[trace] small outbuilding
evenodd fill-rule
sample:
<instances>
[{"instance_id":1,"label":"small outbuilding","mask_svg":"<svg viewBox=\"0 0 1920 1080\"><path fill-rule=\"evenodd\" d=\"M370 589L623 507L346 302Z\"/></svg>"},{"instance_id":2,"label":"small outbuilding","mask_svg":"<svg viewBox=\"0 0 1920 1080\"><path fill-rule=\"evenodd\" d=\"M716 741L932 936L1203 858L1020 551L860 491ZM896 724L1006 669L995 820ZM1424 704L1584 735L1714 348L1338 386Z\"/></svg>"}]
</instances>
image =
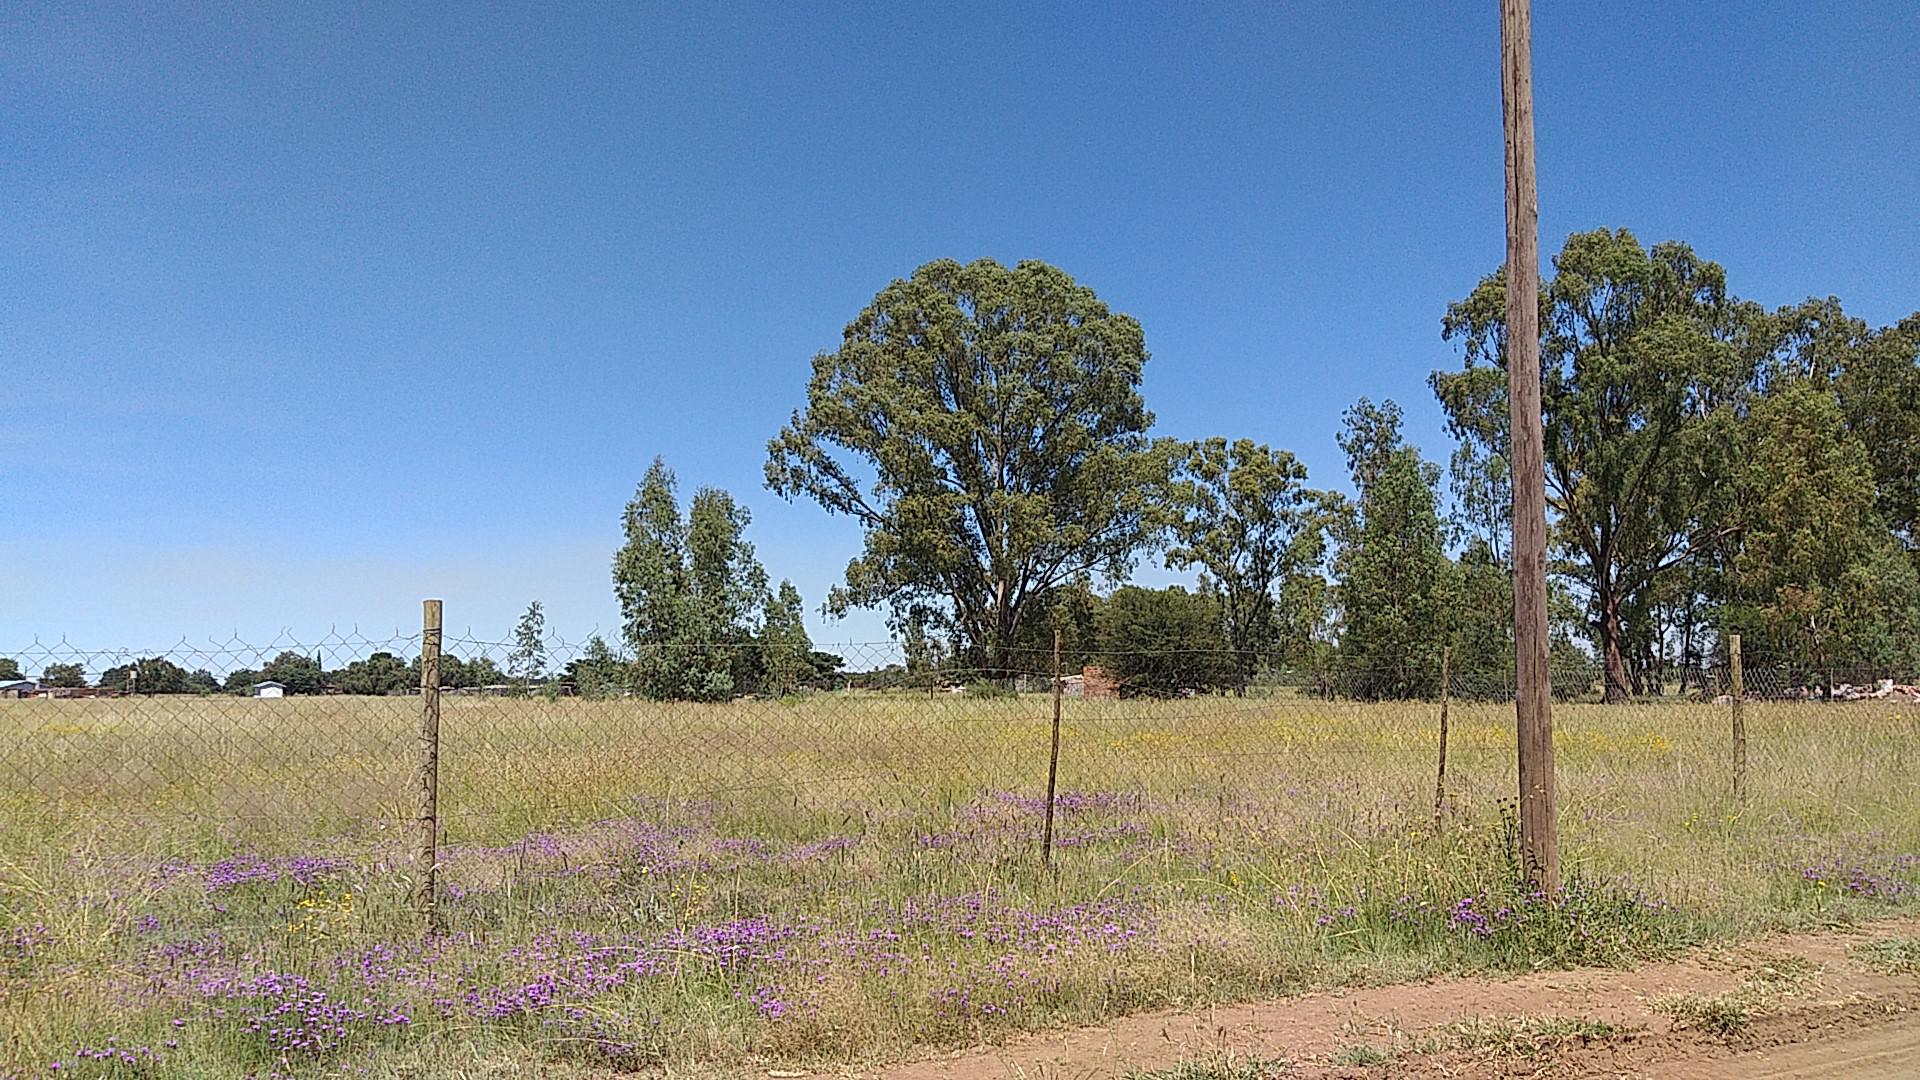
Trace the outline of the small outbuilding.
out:
<instances>
[{"instance_id":1,"label":"small outbuilding","mask_svg":"<svg viewBox=\"0 0 1920 1080\"><path fill-rule=\"evenodd\" d=\"M118 696L118 692L103 690L97 687L69 687L40 685L30 696L38 699L53 700L63 700Z\"/></svg>"},{"instance_id":2,"label":"small outbuilding","mask_svg":"<svg viewBox=\"0 0 1920 1080\"><path fill-rule=\"evenodd\" d=\"M1105 668L1093 665L1083 666L1081 678L1081 696L1090 699L1110 699L1120 697L1120 681L1112 672Z\"/></svg>"},{"instance_id":3,"label":"small outbuilding","mask_svg":"<svg viewBox=\"0 0 1920 1080\"><path fill-rule=\"evenodd\" d=\"M253 688L253 696L257 698L284 698L287 689L284 684L270 680L255 684Z\"/></svg>"},{"instance_id":4,"label":"small outbuilding","mask_svg":"<svg viewBox=\"0 0 1920 1080\"><path fill-rule=\"evenodd\" d=\"M40 687L34 680L0 681L0 698L31 698Z\"/></svg>"}]
</instances>

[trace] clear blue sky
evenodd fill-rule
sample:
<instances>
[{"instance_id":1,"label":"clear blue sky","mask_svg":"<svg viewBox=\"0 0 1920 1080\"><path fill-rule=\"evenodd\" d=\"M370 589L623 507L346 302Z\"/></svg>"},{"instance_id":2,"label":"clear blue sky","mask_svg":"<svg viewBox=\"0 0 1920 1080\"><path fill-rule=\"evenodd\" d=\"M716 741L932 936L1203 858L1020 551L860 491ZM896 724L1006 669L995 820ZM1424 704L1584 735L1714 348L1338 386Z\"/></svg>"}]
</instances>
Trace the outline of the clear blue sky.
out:
<instances>
[{"instance_id":1,"label":"clear blue sky","mask_svg":"<svg viewBox=\"0 0 1920 1080\"><path fill-rule=\"evenodd\" d=\"M1501 260L1503 249L1495 4L1279 5L1155 15L1118 6L830 5L555 5L400 13L417 5L126 8L16 0L0 22L0 654L38 635L100 646L416 625L420 597L444 596L452 627L500 637L531 597L568 636L618 627L607 574L622 505L653 455L664 455L686 485L722 485L745 499L762 559L816 603L859 545L854 527L763 491L764 444L800 402L809 361L886 282L935 257L1050 260L1143 322L1152 356L1144 389L1164 434L1249 436L1297 451L1319 484L1339 484L1338 415L1358 395L1399 399L1429 456L1448 454L1424 376L1458 357L1438 336L1443 308ZM1626 225L1648 241L1680 237L1727 266L1734 291L1772 305L1830 293L1876 324L1920 308L1920 9L1911 4L1536 3L1536 78L1545 250L1576 229ZM813 625L823 642L884 637L878 615Z\"/></svg>"}]
</instances>

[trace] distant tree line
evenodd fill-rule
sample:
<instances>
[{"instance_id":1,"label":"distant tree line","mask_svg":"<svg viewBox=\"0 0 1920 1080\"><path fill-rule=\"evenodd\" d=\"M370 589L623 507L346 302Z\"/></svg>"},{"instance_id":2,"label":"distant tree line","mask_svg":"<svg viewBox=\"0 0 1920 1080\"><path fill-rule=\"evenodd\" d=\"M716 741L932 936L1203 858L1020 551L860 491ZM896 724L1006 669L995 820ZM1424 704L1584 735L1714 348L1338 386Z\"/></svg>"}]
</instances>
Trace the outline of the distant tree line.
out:
<instances>
[{"instance_id":1,"label":"distant tree line","mask_svg":"<svg viewBox=\"0 0 1920 1080\"><path fill-rule=\"evenodd\" d=\"M252 694L259 684L272 681L284 687L286 693L299 695L329 693L381 695L416 692L421 684L419 656L409 661L383 650L328 671L316 657L293 651L282 651L260 668L237 668L221 678L206 670L187 670L164 656L148 657L107 668L91 683L84 667L78 663L49 664L37 681L44 686L59 688L97 687L102 690L141 694ZM441 686L454 689L511 685L511 681L492 660L484 657L468 660L446 654L441 657Z\"/></svg>"},{"instance_id":2,"label":"distant tree line","mask_svg":"<svg viewBox=\"0 0 1920 1080\"><path fill-rule=\"evenodd\" d=\"M1500 693L1512 670L1505 279L1497 269L1446 310L1440 329L1465 362L1428 378L1454 442L1444 468L1405 440L1400 406L1361 398L1344 415L1345 491L1314 488L1294 453L1242 438L1157 438L1139 386L1148 355L1141 325L1046 263L937 260L888 285L846 326L839 348L814 357L803 404L768 444L767 488L859 523L865 542L820 610L883 609L906 655L894 669L858 674L859 685L918 684L934 673L997 681L1048 668L1056 629L1068 663L1097 662L1135 688L1238 691L1283 670L1361 698L1435 692L1444 652L1461 673ZM1920 670L1920 312L1885 328L1867 325L1830 297L1770 310L1730 292L1724 270L1680 242L1645 246L1623 229L1569 236L1541 287L1541 372L1551 544L1551 650L1569 688L1598 685L1608 701L1684 687L1740 633L1751 656L1815 685L1859 668ZM746 537L751 515L730 493L704 486L682 503L673 471L656 458L625 508L612 577L622 628L551 672L538 603L521 620L504 672L487 659L442 658L445 686L569 687L583 694L716 702L747 694L782 695L845 684L841 658L812 648L798 590L772 581ZM418 686L418 665L381 652L331 672L292 652L221 681L153 657L103 673L100 685L150 692L241 692L268 678L295 692L391 693ZM1146 558L1195 577L1193 588L1146 589L1129 583ZM46 679L82 680L76 668L53 666Z\"/></svg>"}]
</instances>

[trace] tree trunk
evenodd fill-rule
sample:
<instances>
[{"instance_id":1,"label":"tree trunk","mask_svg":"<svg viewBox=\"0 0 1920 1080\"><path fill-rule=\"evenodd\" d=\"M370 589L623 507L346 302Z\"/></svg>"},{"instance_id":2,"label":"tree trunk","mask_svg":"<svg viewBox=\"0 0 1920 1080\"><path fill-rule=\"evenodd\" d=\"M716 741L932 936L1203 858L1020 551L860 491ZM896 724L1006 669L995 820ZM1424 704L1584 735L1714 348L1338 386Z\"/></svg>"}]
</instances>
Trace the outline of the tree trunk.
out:
<instances>
[{"instance_id":1,"label":"tree trunk","mask_svg":"<svg viewBox=\"0 0 1920 1080\"><path fill-rule=\"evenodd\" d=\"M1596 605L1598 609L1598 633L1602 653L1604 686L1602 699L1610 704L1629 700L1631 683L1629 678L1623 646L1623 632L1620 618L1619 601L1610 582L1603 582L1596 592Z\"/></svg>"}]
</instances>

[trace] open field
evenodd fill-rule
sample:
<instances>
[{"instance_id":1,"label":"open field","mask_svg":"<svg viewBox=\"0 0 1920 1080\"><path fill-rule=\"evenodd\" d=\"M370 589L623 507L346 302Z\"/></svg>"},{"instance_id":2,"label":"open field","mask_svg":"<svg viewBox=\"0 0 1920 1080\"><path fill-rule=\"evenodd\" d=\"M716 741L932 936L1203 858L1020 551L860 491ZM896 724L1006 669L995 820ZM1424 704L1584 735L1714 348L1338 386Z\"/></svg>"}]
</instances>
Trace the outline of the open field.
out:
<instances>
[{"instance_id":1,"label":"open field","mask_svg":"<svg viewBox=\"0 0 1920 1080\"><path fill-rule=\"evenodd\" d=\"M1 703L0 1004L9 1032L6 1069L31 1076L226 1076L591 1075L640 1070L725 1074L891 1060L1037 1028L1334 985L1587 964L1622 965L1721 937L1909 912L1920 905L1920 708L1879 705L1750 704L1751 794L1743 806L1728 794L1728 708L1701 704L1560 705L1556 714L1567 895L1545 903L1516 884L1502 805L1514 788L1510 706L1453 703L1447 810L1434 822L1435 705L1222 698L1069 702L1063 731L1056 873L1037 865L1050 703L1042 695L1003 699L859 693L716 706L448 697L441 746L443 934L424 937L410 909L417 698L173 698Z\"/></svg>"}]
</instances>

